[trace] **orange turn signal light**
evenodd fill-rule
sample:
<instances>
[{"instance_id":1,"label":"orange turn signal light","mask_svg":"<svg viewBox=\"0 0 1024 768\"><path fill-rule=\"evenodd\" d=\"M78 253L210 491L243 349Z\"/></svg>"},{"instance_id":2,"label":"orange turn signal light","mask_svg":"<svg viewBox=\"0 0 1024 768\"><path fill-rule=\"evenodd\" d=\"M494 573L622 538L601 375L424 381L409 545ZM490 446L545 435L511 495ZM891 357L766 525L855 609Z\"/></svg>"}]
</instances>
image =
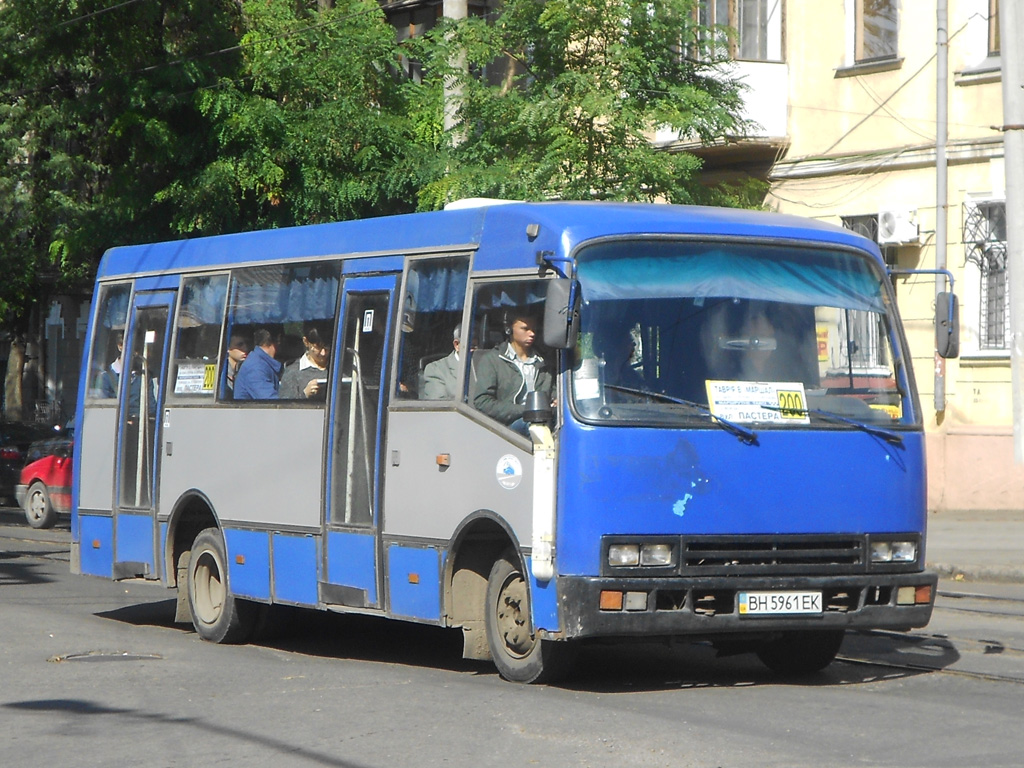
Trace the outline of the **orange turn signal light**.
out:
<instances>
[{"instance_id":1,"label":"orange turn signal light","mask_svg":"<svg viewBox=\"0 0 1024 768\"><path fill-rule=\"evenodd\" d=\"M623 593L618 591L602 590L600 593L600 609L604 611L621 611L623 607Z\"/></svg>"}]
</instances>

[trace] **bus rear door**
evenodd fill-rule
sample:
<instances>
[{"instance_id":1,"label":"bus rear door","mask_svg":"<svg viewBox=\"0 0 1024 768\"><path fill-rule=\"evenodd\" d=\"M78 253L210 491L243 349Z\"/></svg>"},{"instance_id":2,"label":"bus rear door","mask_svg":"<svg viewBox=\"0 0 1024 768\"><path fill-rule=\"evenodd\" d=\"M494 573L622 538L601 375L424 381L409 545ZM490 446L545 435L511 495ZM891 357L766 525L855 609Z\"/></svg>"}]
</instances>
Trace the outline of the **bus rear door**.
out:
<instances>
[{"instance_id":1,"label":"bus rear door","mask_svg":"<svg viewBox=\"0 0 1024 768\"><path fill-rule=\"evenodd\" d=\"M128 331L125 336L118 414L119 431L115 485L116 496L114 534L114 578L146 577L158 579L156 551L158 532L154 499L158 439L160 431L170 323L176 295L175 291L137 292L130 311Z\"/></svg>"},{"instance_id":2,"label":"bus rear door","mask_svg":"<svg viewBox=\"0 0 1024 768\"><path fill-rule=\"evenodd\" d=\"M378 532L378 488L381 418L386 407L387 350L397 276L347 278L345 283L334 376L336 382L330 424L325 521L326 534L325 559L320 593L322 602L364 608L381 608Z\"/></svg>"}]
</instances>

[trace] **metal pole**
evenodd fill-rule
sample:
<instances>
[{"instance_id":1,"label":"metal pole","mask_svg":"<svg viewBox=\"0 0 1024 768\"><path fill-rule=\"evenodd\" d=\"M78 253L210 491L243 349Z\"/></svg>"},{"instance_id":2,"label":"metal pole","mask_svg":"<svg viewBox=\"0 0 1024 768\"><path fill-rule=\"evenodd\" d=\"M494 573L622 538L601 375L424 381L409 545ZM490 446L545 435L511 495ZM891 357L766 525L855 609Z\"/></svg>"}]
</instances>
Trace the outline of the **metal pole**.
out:
<instances>
[{"instance_id":1,"label":"metal pole","mask_svg":"<svg viewBox=\"0 0 1024 768\"><path fill-rule=\"evenodd\" d=\"M455 78L448 78L445 83L444 102L444 133L451 133L453 145L460 143L461 137L457 132L452 133L455 129L457 122L456 118L461 98L461 87ZM442 11L444 17L456 20L468 18L468 0L443 0ZM460 53L452 64L462 70L466 70L466 59L464 54Z\"/></svg>"},{"instance_id":2,"label":"metal pole","mask_svg":"<svg viewBox=\"0 0 1024 768\"><path fill-rule=\"evenodd\" d=\"M937 45L936 64L937 68L936 91L936 183L935 269L946 270L948 205L946 148L948 125L948 27L947 0L937 0ZM937 416L945 411L946 404L945 381L945 360L934 350L934 406ZM937 273L935 281L935 294L941 293L945 287L945 277Z\"/></svg>"},{"instance_id":3,"label":"metal pole","mask_svg":"<svg viewBox=\"0 0 1024 768\"><path fill-rule=\"evenodd\" d=\"M1014 454L1016 463L1024 463L1024 217L1020 214L1024 209L1024 63L1021 51L1021 31L1024 19L1020 0L999 0L1000 49L1003 103L1003 131L1005 178L1005 214L1007 230L1007 262L1011 333L1011 379L1013 398Z\"/></svg>"}]
</instances>

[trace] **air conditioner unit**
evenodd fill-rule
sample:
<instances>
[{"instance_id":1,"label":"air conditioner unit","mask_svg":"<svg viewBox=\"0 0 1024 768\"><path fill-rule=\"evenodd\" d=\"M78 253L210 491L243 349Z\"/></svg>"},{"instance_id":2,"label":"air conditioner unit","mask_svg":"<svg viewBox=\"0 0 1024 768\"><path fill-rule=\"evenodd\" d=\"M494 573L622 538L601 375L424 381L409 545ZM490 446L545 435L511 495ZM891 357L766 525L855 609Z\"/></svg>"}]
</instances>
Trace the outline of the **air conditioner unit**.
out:
<instances>
[{"instance_id":1,"label":"air conditioner unit","mask_svg":"<svg viewBox=\"0 0 1024 768\"><path fill-rule=\"evenodd\" d=\"M907 243L914 243L919 241L919 233L917 221L917 211L908 209L887 209L879 210L878 217L878 229L877 242L882 245L891 245Z\"/></svg>"}]
</instances>

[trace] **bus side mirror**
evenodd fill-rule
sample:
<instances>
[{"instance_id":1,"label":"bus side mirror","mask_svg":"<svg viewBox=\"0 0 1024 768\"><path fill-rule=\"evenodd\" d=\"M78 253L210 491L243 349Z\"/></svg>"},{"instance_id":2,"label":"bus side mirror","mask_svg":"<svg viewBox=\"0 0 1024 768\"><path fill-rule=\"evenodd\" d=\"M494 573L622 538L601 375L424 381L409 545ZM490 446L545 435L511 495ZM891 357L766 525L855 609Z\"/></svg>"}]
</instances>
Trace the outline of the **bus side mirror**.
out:
<instances>
[{"instance_id":1,"label":"bus side mirror","mask_svg":"<svg viewBox=\"0 0 1024 768\"><path fill-rule=\"evenodd\" d=\"M956 295L951 292L941 292L936 295L936 315L935 319L936 339L936 349L939 356L943 358L956 358L959 354L959 307Z\"/></svg>"},{"instance_id":2,"label":"bus side mirror","mask_svg":"<svg viewBox=\"0 0 1024 768\"><path fill-rule=\"evenodd\" d=\"M553 349L568 349L574 347L578 333L580 296L579 286L571 279L556 279L548 282L545 302L543 336L544 344Z\"/></svg>"}]
</instances>

